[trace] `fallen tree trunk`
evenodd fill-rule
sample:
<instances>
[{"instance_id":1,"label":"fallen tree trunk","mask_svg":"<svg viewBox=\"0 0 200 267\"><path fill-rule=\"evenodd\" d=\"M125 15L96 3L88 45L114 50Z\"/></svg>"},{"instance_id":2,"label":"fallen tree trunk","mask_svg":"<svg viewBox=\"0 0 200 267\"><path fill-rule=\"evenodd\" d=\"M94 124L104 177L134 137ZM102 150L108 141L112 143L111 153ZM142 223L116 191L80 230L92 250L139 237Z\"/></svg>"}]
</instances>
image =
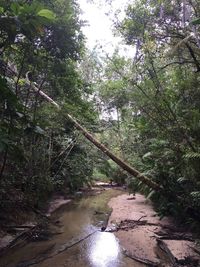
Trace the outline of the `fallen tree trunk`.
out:
<instances>
[{"instance_id":1,"label":"fallen tree trunk","mask_svg":"<svg viewBox=\"0 0 200 267\"><path fill-rule=\"evenodd\" d=\"M77 129L81 131L84 136L98 148L105 154L110 158L118 165L130 174L137 178L145 184L151 188L157 191L161 191L163 189L158 184L151 180L147 177L135 169L118 157L114 155L111 151L97 140L84 128L70 115L68 113L67 116L74 124Z\"/></svg>"},{"instance_id":2,"label":"fallen tree trunk","mask_svg":"<svg viewBox=\"0 0 200 267\"><path fill-rule=\"evenodd\" d=\"M75 127L92 143L111 159L119 166L133 176L152 189L158 192L159 192L169 200L172 201L180 201L186 208L187 206L187 211L190 216L196 220L200 220L199 210L194 208L189 207L191 206L190 199L189 201L175 193L165 191L165 189L157 183L153 181L143 174L118 157L102 144L95 138L81 125L77 122L75 118L73 118L70 114L66 113L66 118L73 122ZM26 75L26 84L32 88L36 93L44 98L53 105L59 110L61 110L61 108L58 103L57 103L33 83L28 79L28 72ZM17 72L12 74L18 76Z\"/></svg>"},{"instance_id":3,"label":"fallen tree trunk","mask_svg":"<svg viewBox=\"0 0 200 267\"><path fill-rule=\"evenodd\" d=\"M97 140L83 127L77 122L75 118L73 118L70 114L66 114L66 116L69 120L73 122L75 127L92 143L111 159L119 166L133 176L140 180L140 181L156 191L162 191L163 189L161 186L150 179L128 164L118 157L114 155L111 151ZM29 81L28 77L28 73L27 72L26 79L26 84L30 86L34 91L43 97L49 102L53 105L59 110L62 108L52 99L46 94L42 91L33 83Z\"/></svg>"}]
</instances>

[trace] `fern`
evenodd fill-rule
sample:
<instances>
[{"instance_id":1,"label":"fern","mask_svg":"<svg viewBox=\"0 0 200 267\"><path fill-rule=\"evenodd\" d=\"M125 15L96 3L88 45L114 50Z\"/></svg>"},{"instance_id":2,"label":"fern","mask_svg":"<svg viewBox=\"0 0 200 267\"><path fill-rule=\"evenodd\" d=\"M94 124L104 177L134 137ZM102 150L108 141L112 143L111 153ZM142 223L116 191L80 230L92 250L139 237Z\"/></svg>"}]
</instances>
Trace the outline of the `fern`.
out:
<instances>
[{"instance_id":1,"label":"fern","mask_svg":"<svg viewBox=\"0 0 200 267\"><path fill-rule=\"evenodd\" d=\"M180 184L188 181L188 179L184 177L180 177L177 181L179 184L180 182Z\"/></svg>"},{"instance_id":2,"label":"fern","mask_svg":"<svg viewBox=\"0 0 200 267\"><path fill-rule=\"evenodd\" d=\"M200 159L200 152L188 152L184 157L184 158L189 159Z\"/></svg>"},{"instance_id":3,"label":"fern","mask_svg":"<svg viewBox=\"0 0 200 267\"><path fill-rule=\"evenodd\" d=\"M193 191L195 192L191 192L190 194L194 199L196 201L200 200L200 191Z\"/></svg>"},{"instance_id":4,"label":"fern","mask_svg":"<svg viewBox=\"0 0 200 267\"><path fill-rule=\"evenodd\" d=\"M155 190L154 190L150 191L150 192L146 198L148 199L152 199L150 198L156 193Z\"/></svg>"}]
</instances>

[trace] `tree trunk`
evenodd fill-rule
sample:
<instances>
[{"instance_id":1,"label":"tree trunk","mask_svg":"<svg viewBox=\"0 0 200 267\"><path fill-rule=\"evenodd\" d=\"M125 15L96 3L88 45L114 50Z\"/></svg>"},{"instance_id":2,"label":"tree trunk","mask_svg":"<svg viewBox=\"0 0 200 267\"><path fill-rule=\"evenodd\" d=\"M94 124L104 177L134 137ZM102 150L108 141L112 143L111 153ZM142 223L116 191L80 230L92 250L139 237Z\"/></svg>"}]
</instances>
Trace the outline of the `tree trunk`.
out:
<instances>
[{"instance_id":1,"label":"tree trunk","mask_svg":"<svg viewBox=\"0 0 200 267\"><path fill-rule=\"evenodd\" d=\"M163 188L158 184L153 181L135 169L118 157L116 156L107 148L97 140L83 127L69 114L66 114L66 116L69 120L73 122L75 127L92 143L111 159L118 165L127 172L132 175L151 188L156 191L163 191ZM60 110L60 106L52 99L42 91L33 83L30 82L27 75L27 80L26 82L32 89L43 97L58 109Z\"/></svg>"},{"instance_id":2,"label":"tree trunk","mask_svg":"<svg viewBox=\"0 0 200 267\"><path fill-rule=\"evenodd\" d=\"M97 147L105 154L115 162L119 166L130 174L137 178L145 184L153 189L157 191L161 191L163 189L158 184L151 180L147 177L135 169L118 157L114 155L111 151L97 140L84 128L74 119L71 115L67 114L67 118L69 118L74 124L77 129L81 131L84 136Z\"/></svg>"}]
</instances>

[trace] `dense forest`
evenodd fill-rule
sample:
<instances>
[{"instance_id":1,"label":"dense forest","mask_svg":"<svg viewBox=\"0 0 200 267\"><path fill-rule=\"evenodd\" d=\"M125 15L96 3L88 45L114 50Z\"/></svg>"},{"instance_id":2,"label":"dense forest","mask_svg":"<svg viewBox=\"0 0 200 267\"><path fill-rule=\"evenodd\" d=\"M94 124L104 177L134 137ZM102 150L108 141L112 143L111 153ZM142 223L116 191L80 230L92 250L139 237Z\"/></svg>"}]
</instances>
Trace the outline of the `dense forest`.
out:
<instances>
[{"instance_id":1,"label":"dense forest","mask_svg":"<svg viewBox=\"0 0 200 267\"><path fill-rule=\"evenodd\" d=\"M106 55L100 58L97 52L87 50L84 36L82 32L85 22L80 19L80 10L77 0L17 0L0 1L0 169L0 207L2 212L9 212L16 208L39 208L52 192L61 190L73 192L84 186L90 186L94 179L110 179L121 185L126 184L131 192L141 191L154 202L161 216L169 214L194 224L199 221L200 193L200 56L200 12L198 0L170 1L137 0L128 5L124 19L115 21L114 25L116 33L123 37L125 43L136 48L133 58L122 57L117 49L112 56ZM76 128L74 122L65 114L70 114L123 162L127 162L139 172L136 178L109 159L109 155L97 150ZM58 110L39 93L44 92L61 106ZM151 181L144 184L142 177ZM39 89L35 93L34 86Z\"/></svg>"}]
</instances>

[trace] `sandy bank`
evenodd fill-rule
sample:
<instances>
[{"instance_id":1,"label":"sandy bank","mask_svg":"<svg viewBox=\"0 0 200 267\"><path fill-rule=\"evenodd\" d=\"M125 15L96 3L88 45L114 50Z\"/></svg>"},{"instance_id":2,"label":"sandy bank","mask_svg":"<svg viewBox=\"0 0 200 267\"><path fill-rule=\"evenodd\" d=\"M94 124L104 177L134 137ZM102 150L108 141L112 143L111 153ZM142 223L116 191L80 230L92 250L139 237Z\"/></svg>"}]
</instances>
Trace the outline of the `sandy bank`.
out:
<instances>
[{"instance_id":1,"label":"sandy bank","mask_svg":"<svg viewBox=\"0 0 200 267\"><path fill-rule=\"evenodd\" d=\"M198 254L193 251L195 246L190 233L182 233L180 228L176 227L171 218L164 218L161 221L153 209L150 201L145 200L144 195L136 194L135 199L130 197L128 194L124 194L110 200L109 205L113 210L108 222L107 231L113 231L118 238L127 255L142 262L147 263L151 266L164 266L164 267L176 265L192 267L196 266L200 266L200 259Z\"/></svg>"},{"instance_id":2,"label":"sandy bank","mask_svg":"<svg viewBox=\"0 0 200 267\"><path fill-rule=\"evenodd\" d=\"M48 216L49 216L55 211L62 206L72 201L70 200L72 199L66 199L62 196L58 196L56 197L49 202L49 205L48 210L46 214Z\"/></svg>"}]
</instances>

